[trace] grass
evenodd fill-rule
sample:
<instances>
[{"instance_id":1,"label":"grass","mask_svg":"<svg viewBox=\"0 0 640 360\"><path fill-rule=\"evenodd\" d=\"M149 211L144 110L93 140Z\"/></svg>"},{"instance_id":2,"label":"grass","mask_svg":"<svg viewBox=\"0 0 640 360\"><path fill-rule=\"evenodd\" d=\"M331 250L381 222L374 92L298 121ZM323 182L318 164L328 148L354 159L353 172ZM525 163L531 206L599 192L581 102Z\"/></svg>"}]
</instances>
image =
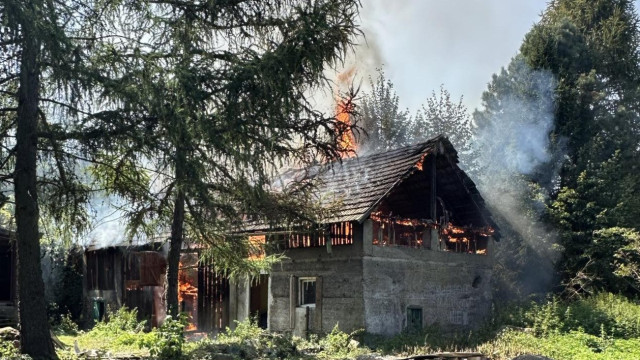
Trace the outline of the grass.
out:
<instances>
[{"instance_id":1,"label":"grass","mask_svg":"<svg viewBox=\"0 0 640 360\"><path fill-rule=\"evenodd\" d=\"M592 335L579 331L572 331L568 333L559 333L542 336L536 336L535 334L518 331L509 330L502 333L492 340L478 347L479 351L495 360L511 359L521 354L533 354L546 356L555 359L580 360L585 359L603 360L640 359L640 339L622 339L604 338Z\"/></svg>"},{"instance_id":2,"label":"grass","mask_svg":"<svg viewBox=\"0 0 640 360\"><path fill-rule=\"evenodd\" d=\"M543 355L555 359L579 360L584 359L640 359L640 305L635 301L613 294L601 294L571 303L552 298L544 302L505 307L495 313L487 324L477 331L444 336L436 325L417 333L404 333L391 337L382 337L361 332L345 333L335 327L329 334L302 339L288 334L271 333L258 327L253 321L239 322L234 330L229 329L214 339L182 342L182 329L178 320L168 321L168 325L150 332L143 331L145 324L136 320L137 312L123 309L110 315L110 321L98 323L90 332L77 331L72 324L67 323L59 329L59 338L71 348L60 352L61 360L77 360L72 348L75 340L82 350L96 350L101 354L147 356L157 354L165 358L178 359L176 349L182 349L182 359L211 359L218 355L236 359L353 359L359 355L375 353L400 356L414 355L442 351L465 351L480 352L496 360L510 359L523 354ZM0 358L16 358L17 354L9 343L0 343Z\"/></svg>"}]
</instances>

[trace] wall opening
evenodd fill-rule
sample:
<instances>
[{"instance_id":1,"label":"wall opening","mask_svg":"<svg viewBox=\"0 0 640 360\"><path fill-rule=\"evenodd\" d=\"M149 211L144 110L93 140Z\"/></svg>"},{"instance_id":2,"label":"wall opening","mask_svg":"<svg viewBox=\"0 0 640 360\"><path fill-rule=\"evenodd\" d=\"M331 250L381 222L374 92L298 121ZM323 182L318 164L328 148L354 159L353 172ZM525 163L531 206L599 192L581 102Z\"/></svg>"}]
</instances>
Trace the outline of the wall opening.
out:
<instances>
[{"instance_id":1,"label":"wall opening","mask_svg":"<svg viewBox=\"0 0 640 360\"><path fill-rule=\"evenodd\" d=\"M256 318L259 327L265 329L267 328L268 320L268 287L269 275L261 275L251 284L250 291L250 316Z\"/></svg>"},{"instance_id":2,"label":"wall opening","mask_svg":"<svg viewBox=\"0 0 640 360\"><path fill-rule=\"evenodd\" d=\"M299 283L299 305L304 306L315 305L316 301L316 278L300 278Z\"/></svg>"},{"instance_id":3,"label":"wall opening","mask_svg":"<svg viewBox=\"0 0 640 360\"><path fill-rule=\"evenodd\" d=\"M412 332L418 332L422 330L422 307L417 307L411 306L407 308L407 331Z\"/></svg>"},{"instance_id":4,"label":"wall opening","mask_svg":"<svg viewBox=\"0 0 640 360\"><path fill-rule=\"evenodd\" d=\"M353 234L354 228L352 222L329 223L322 230L314 229L298 229L294 232L276 235L275 239L275 243L282 249L306 248L313 247L322 247L327 246L327 242L330 242L332 246L349 245L353 244L354 239Z\"/></svg>"}]
</instances>

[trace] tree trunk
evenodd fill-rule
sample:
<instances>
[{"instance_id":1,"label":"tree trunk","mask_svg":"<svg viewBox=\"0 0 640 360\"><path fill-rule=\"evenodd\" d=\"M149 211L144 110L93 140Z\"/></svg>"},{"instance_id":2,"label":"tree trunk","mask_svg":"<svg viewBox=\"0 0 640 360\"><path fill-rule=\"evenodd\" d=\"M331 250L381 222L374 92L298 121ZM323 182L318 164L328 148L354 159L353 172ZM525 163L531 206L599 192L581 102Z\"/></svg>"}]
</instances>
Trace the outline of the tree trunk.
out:
<instances>
[{"instance_id":1,"label":"tree trunk","mask_svg":"<svg viewBox=\"0 0 640 360\"><path fill-rule=\"evenodd\" d=\"M171 231L170 246L168 255L167 282L167 313L173 317L176 318L180 312L180 305L178 301L178 280L181 249L183 241L185 209L185 192L182 184L184 160L179 151L177 158L179 159L176 165L177 192L174 204L174 208Z\"/></svg>"},{"instance_id":2,"label":"tree trunk","mask_svg":"<svg viewBox=\"0 0 640 360\"><path fill-rule=\"evenodd\" d=\"M21 56L20 79L18 98L16 141L16 161L14 174L15 208L17 244L18 302L21 337L21 351L35 359L57 359L50 334L42 276L40 252L40 236L38 227L39 215L36 178L38 103L39 93L39 71L38 60L40 53L40 43L37 39L30 24L23 24L23 47Z\"/></svg>"}]
</instances>

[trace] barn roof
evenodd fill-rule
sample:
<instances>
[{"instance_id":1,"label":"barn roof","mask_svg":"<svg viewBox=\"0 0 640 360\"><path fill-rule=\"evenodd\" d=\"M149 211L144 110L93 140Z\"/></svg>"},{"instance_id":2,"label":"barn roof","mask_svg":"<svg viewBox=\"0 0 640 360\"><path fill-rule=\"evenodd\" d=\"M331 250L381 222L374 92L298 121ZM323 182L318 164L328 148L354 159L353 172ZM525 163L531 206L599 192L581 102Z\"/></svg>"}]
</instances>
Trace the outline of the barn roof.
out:
<instances>
[{"instance_id":1,"label":"barn roof","mask_svg":"<svg viewBox=\"0 0 640 360\"><path fill-rule=\"evenodd\" d=\"M436 156L437 162L438 196L443 198L448 210L455 213L461 225L488 226L498 229L484 206L484 202L472 180L459 168L457 152L446 137L438 136L428 141L390 151L352 158L310 169L289 171L282 175L281 182L286 183L290 181L312 178L316 187L314 193L322 203L338 203L338 206L332 206L332 213L323 222L328 223L352 221L362 222L384 202L389 202L395 214L404 213L409 216L418 216L416 208L421 206L416 202L426 197L424 184L429 181L421 167L422 161L429 155ZM266 226L253 223L247 230L259 230Z\"/></svg>"}]
</instances>

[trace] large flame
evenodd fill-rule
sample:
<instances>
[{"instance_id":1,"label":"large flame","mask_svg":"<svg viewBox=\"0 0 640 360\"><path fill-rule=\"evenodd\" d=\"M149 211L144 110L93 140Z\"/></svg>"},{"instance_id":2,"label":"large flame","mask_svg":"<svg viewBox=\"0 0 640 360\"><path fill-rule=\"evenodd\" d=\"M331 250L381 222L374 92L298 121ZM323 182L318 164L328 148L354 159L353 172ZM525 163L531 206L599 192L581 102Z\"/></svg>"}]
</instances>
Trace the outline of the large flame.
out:
<instances>
[{"instance_id":1,"label":"large flame","mask_svg":"<svg viewBox=\"0 0 640 360\"><path fill-rule=\"evenodd\" d=\"M346 93L348 88L355 73L355 67L352 67L337 75L336 81L335 98L336 104L335 109L337 122L336 127L336 131L339 136L338 142L338 146L343 158L356 156L357 146L352 129L352 124L350 116L353 112L355 108L355 104L353 103L351 98L347 98L340 94Z\"/></svg>"},{"instance_id":2,"label":"large flame","mask_svg":"<svg viewBox=\"0 0 640 360\"><path fill-rule=\"evenodd\" d=\"M350 114L353 110L354 105L350 100L338 99L336 107L336 119L339 121L337 131L339 135L338 145L343 158L355 156L357 145L351 127Z\"/></svg>"},{"instance_id":3,"label":"large flame","mask_svg":"<svg viewBox=\"0 0 640 360\"><path fill-rule=\"evenodd\" d=\"M195 319L195 307L197 306L198 288L192 284L193 280L189 279L187 270L183 268L183 263L179 262L178 285L178 301L181 305L184 302L188 302L190 306L185 307L188 318L188 323L185 329L187 331L196 330Z\"/></svg>"}]
</instances>

